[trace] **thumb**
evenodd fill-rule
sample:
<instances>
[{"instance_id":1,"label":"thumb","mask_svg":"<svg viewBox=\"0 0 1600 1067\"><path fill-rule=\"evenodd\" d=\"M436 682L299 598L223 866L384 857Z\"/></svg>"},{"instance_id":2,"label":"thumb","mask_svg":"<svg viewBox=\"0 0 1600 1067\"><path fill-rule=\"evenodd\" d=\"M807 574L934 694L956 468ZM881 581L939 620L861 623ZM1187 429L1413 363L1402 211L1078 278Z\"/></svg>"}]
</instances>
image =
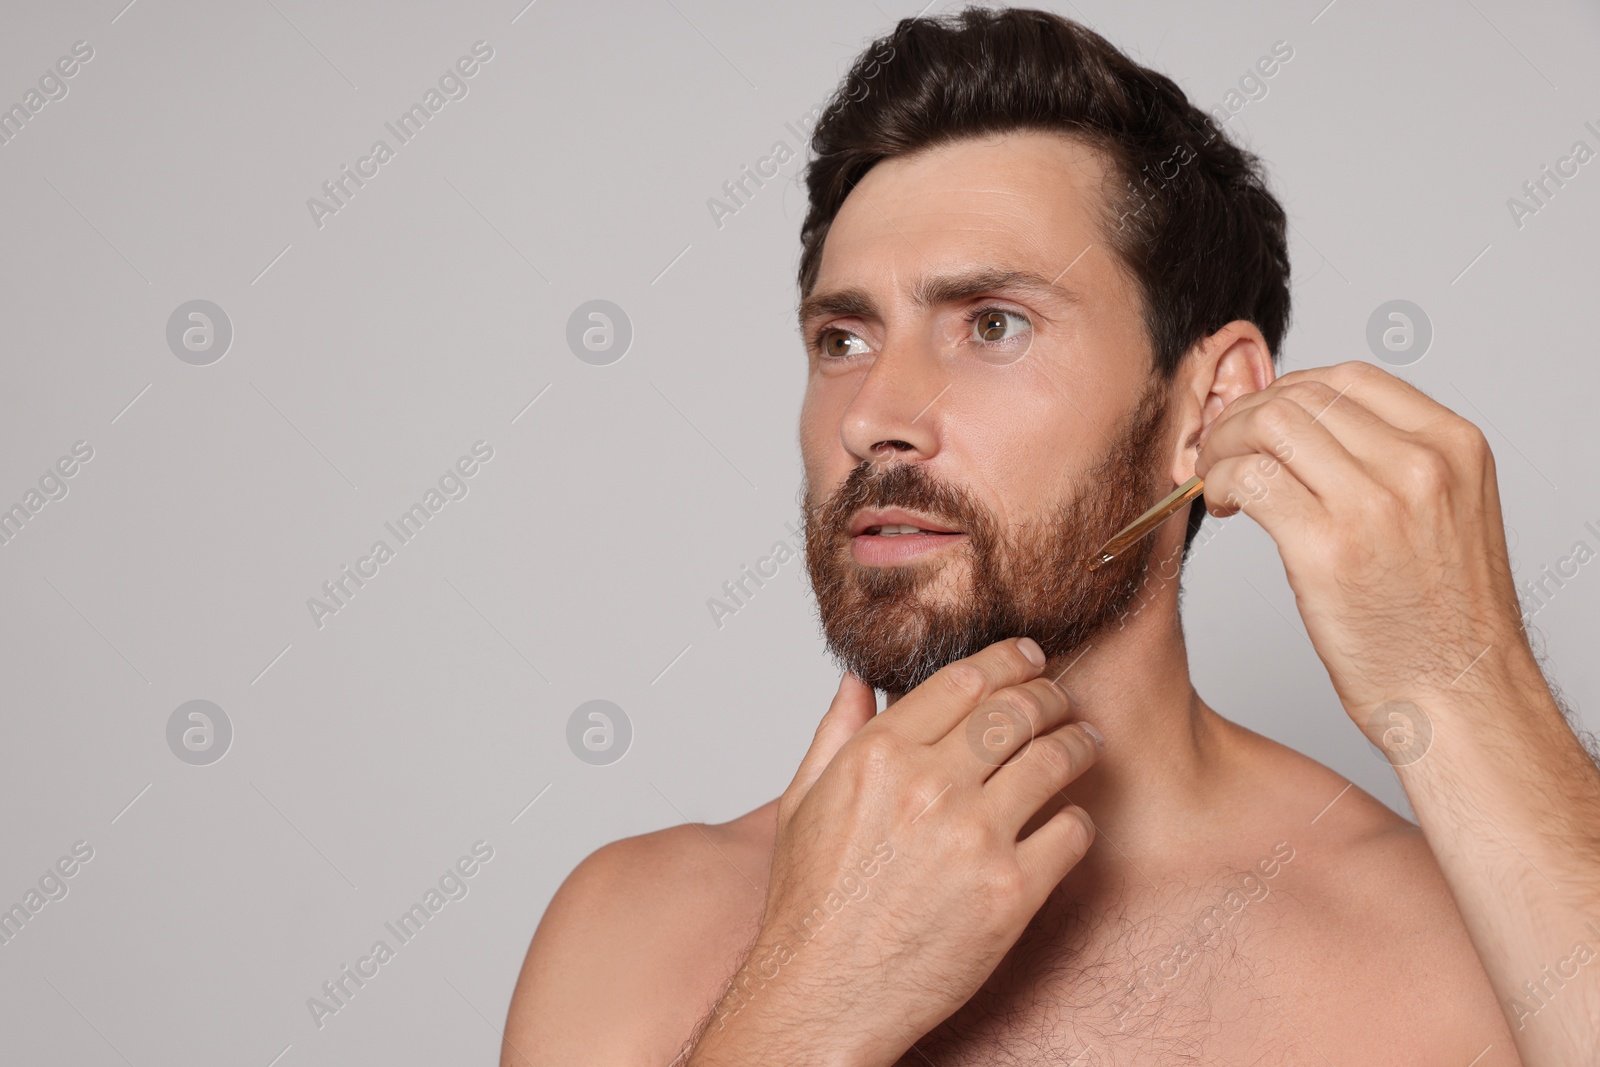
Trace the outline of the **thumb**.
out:
<instances>
[{"instance_id":1,"label":"thumb","mask_svg":"<svg viewBox=\"0 0 1600 1067\"><path fill-rule=\"evenodd\" d=\"M803 798L843 745L876 715L876 692L851 672L845 671L836 694L819 724L813 742L802 761L788 790L796 804Z\"/></svg>"}]
</instances>

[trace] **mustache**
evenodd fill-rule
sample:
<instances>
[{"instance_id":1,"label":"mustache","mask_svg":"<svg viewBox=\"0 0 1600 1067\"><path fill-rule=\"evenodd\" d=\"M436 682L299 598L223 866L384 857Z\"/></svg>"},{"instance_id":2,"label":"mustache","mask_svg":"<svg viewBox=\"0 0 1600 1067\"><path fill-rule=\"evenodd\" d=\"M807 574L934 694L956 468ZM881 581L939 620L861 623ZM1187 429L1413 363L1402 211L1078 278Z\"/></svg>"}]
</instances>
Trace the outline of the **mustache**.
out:
<instances>
[{"instance_id":1,"label":"mustache","mask_svg":"<svg viewBox=\"0 0 1600 1067\"><path fill-rule=\"evenodd\" d=\"M985 531L991 523L989 516L960 490L936 481L922 465L900 462L886 468L864 460L855 467L822 507L818 516L820 526L827 531L842 530L856 512L864 508L903 508L921 512L940 522L970 534Z\"/></svg>"}]
</instances>

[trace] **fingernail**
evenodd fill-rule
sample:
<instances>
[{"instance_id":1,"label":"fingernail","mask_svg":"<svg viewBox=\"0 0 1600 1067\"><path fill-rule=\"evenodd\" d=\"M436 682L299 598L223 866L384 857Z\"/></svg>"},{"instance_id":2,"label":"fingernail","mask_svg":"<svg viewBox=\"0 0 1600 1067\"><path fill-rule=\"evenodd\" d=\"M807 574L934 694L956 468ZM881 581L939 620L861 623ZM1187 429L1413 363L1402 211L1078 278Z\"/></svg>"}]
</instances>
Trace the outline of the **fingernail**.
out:
<instances>
[{"instance_id":1,"label":"fingernail","mask_svg":"<svg viewBox=\"0 0 1600 1067\"><path fill-rule=\"evenodd\" d=\"M1104 750L1106 742L1102 734L1094 727L1089 722L1080 720L1077 724L1083 732L1089 736L1100 749Z\"/></svg>"},{"instance_id":2,"label":"fingernail","mask_svg":"<svg viewBox=\"0 0 1600 1067\"><path fill-rule=\"evenodd\" d=\"M1024 637L1018 640L1018 648L1026 658L1036 666L1043 667L1046 662L1046 658L1040 646L1032 638Z\"/></svg>"}]
</instances>

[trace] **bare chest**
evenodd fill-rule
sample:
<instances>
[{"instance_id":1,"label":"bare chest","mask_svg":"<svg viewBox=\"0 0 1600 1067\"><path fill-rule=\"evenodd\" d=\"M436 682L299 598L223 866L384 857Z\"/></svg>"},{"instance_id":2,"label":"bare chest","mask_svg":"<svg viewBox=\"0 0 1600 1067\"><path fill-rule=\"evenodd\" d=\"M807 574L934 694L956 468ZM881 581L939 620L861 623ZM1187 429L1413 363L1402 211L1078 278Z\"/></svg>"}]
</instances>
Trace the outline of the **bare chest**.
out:
<instances>
[{"instance_id":1,"label":"bare chest","mask_svg":"<svg viewBox=\"0 0 1600 1067\"><path fill-rule=\"evenodd\" d=\"M1353 940L1350 923L1334 921L1327 901L1308 892L1301 863L1283 873L1231 875L1201 887L1186 885L1073 899L1063 889L1040 911L989 978L961 1008L915 1042L897 1063L906 1067L1066 1065L1070 1067L1218 1064L1287 1067L1353 1062L1377 1065L1467 1062L1490 1041L1506 1043L1494 1019L1485 1017L1486 1036L1460 1057L1448 1032L1461 1020L1434 1009L1466 988L1442 957L1438 931L1415 930L1415 920L1391 923ZM689 1005L672 1027L679 1035L714 1001L741 940L735 936L720 947L698 1007ZM1418 1013L1396 1012L1397 997L1429 1009ZM1363 913L1368 925L1380 917Z\"/></svg>"},{"instance_id":2,"label":"bare chest","mask_svg":"<svg viewBox=\"0 0 1600 1067\"><path fill-rule=\"evenodd\" d=\"M907 1067L957 1067L961 1065L1113 1065L1238 1063L1294 1065L1322 1062L1275 1005L1283 992L1283 977L1271 963L1269 928L1280 918L1266 902L1235 898L1227 903L1189 900L1162 908L1096 914L1084 907L1041 912L987 982L960 1010L917 1042L898 1063Z\"/></svg>"}]
</instances>

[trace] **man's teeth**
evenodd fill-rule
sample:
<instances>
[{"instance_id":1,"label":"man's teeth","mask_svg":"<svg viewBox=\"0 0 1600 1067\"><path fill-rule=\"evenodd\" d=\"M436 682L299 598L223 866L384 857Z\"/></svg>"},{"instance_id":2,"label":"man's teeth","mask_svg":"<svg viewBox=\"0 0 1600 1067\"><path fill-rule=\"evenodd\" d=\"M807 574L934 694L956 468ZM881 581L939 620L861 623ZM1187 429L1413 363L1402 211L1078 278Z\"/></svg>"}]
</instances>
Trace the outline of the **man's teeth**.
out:
<instances>
[{"instance_id":1,"label":"man's teeth","mask_svg":"<svg viewBox=\"0 0 1600 1067\"><path fill-rule=\"evenodd\" d=\"M904 524L885 524L875 528L876 535L883 536L894 536L927 532L917 527Z\"/></svg>"}]
</instances>

